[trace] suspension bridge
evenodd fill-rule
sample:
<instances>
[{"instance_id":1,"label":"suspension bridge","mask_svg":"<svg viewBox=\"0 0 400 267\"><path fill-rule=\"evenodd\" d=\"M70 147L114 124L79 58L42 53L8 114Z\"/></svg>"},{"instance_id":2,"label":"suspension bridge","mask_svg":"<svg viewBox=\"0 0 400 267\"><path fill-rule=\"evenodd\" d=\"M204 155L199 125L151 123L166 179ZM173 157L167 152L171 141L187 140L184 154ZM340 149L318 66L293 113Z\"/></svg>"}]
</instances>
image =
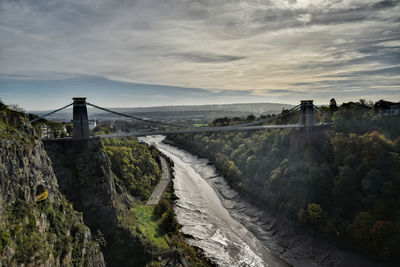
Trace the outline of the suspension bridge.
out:
<instances>
[{"instance_id":1,"label":"suspension bridge","mask_svg":"<svg viewBox=\"0 0 400 267\"><path fill-rule=\"evenodd\" d=\"M73 134L72 138L76 140L90 139L89 123L87 110L87 106L89 106L127 118L140 121L154 125L171 126L174 129L158 130L160 129L142 131L122 132L109 134L97 135L97 137L105 138L120 137L155 135L163 135L185 133L218 132L235 131L249 131L273 129L302 129L306 131L317 128L329 126L333 124L330 116L318 107L313 104L313 100L301 100L300 104L288 110L284 110L281 114L252 122L227 126L203 127L191 127L159 121L145 119L128 114L122 113L87 102L85 97L74 97L72 103L30 121L32 123L69 107L73 105ZM293 113L299 111L298 123L294 124L275 124L263 125L279 119L283 119L293 115ZM325 123L316 123L315 116L315 111L319 112L321 117L324 117L329 121Z\"/></svg>"}]
</instances>

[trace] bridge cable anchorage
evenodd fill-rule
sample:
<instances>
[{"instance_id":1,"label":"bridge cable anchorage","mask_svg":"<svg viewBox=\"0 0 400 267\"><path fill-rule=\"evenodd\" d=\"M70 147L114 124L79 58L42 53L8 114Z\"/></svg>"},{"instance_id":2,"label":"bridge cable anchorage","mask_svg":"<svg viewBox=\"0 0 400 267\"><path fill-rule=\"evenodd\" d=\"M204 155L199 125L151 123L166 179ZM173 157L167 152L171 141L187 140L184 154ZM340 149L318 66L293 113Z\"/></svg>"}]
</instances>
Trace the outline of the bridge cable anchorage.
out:
<instances>
[{"instance_id":1,"label":"bridge cable anchorage","mask_svg":"<svg viewBox=\"0 0 400 267\"><path fill-rule=\"evenodd\" d=\"M332 117L323 111L318 107L314 105L314 106L320 114L324 116L331 122L333 122Z\"/></svg>"},{"instance_id":2,"label":"bridge cable anchorage","mask_svg":"<svg viewBox=\"0 0 400 267\"><path fill-rule=\"evenodd\" d=\"M30 120L30 123L32 123L39 120L44 118L48 116L64 109L74 104L72 103L69 104L63 107L53 111L42 116L32 120Z\"/></svg>"},{"instance_id":3,"label":"bridge cable anchorage","mask_svg":"<svg viewBox=\"0 0 400 267\"><path fill-rule=\"evenodd\" d=\"M165 123L160 121L148 120L138 117L122 113L115 111L102 107L98 106L94 104L92 104L88 102L85 103L88 105L104 111L112 113L118 115L126 117L137 120L150 123L165 125L170 126L176 126L176 125Z\"/></svg>"}]
</instances>

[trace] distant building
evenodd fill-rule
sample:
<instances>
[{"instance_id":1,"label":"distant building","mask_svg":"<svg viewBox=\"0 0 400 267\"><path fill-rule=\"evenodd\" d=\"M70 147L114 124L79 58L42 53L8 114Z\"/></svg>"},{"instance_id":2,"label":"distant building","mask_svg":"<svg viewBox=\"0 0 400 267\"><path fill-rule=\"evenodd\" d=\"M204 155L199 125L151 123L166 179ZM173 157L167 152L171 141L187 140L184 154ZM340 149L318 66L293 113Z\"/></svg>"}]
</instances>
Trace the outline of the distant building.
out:
<instances>
[{"instance_id":1,"label":"distant building","mask_svg":"<svg viewBox=\"0 0 400 267\"><path fill-rule=\"evenodd\" d=\"M89 120L88 122L89 126L89 130L92 130L97 127L97 122L94 120Z\"/></svg>"},{"instance_id":2,"label":"distant building","mask_svg":"<svg viewBox=\"0 0 400 267\"><path fill-rule=\"evenodd\" d=\"M50 128L46 125L45 124L41 126L40 131L40 136L42 139L51 138L51 132Z\"/></svg>"},{"instance_id":3,"label":"distant building","mask_svg":"<svg viewBox=\"0 0 400 267\"><path fill-rule=\"evenodd\" d=\"M64 123L62 125L61 133L67 136L68 134L67 129L67 125L68 124Z\"/></svg>"},{"instance_id":4,"label":"distant building","mask_svg":"<svg viewBox=\"0 0 400 267\"><path fill-rule=\"evenodd\" d=\"M53 132L54 137L60 138L60 137L62 138L67 136L67 131L65 125L63 124L61 128L56 129L54 133Z\"/></svg>"}]
</instances>

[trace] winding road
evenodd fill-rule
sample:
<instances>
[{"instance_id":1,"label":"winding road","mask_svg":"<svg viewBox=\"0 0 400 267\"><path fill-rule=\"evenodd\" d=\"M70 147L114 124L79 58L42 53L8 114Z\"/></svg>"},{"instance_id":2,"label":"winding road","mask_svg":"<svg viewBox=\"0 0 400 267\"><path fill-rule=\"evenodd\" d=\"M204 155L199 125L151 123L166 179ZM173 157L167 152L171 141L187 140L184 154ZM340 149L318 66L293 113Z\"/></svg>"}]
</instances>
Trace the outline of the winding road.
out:
<instances>
[{"instance_id":1,"label":"winding road","mask_svg":"<svg viewBox=\"0 0 400 267\"><path fill-rule=\"evenodd\" d=\"M155 205L158 203L167 187L171 180L171 174L170 176L168 165L164 157L161 156L160 158L162 170L162 176L160 181L156 188L147 202L146 205Z\"/></svg>"}]
</instances>

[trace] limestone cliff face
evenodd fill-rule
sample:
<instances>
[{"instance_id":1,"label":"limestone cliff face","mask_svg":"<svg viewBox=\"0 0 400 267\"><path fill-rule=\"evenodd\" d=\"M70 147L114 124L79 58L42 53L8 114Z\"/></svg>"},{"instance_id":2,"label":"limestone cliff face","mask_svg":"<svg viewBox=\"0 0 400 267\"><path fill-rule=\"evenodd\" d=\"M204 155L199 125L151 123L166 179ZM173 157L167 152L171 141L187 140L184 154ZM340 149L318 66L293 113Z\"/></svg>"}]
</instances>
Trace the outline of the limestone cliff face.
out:
<instances>
[{"instance_id":1,"label":"limestone cliff face","mask_svg":"<svg viewBox=\"0 0 400 267\"><path fill-rule=\"evenodd\" d=\"M52 160L54 168L61 190L74 205L78 210L84 212L85 221L92 227L99 229L101 225L108 225L115 224L117 220L117 196L114 184L108 164L108 159L104 152L100 149L101 143L95 140L86 141L62 140L52 140L50 141L45 141L45 147L47 152Z\"/></svg>"},{"instance_id":2,"label":"limestone cliff face","mask_svg":"<svg viewBox=\"0 0 400 267\"><path fill-rule=\"evenodd\" d=\"M106 266L98 244L94 240L88 227L84 225L81 214L73 209L72 205L59 191L57 180L48 157L41 141L34 137L34 131L28 120L27 116L22 113L11 111L1 104L0 109L0 254L0 266ZM35 196L45 191L48 190L48 198L35 204Z\"/></svg>"},{"instance_id":3,"label":"limestone cliff face","mask_svg":"<svg viewBox=\"0 0 400 267\"><path fill-rule=\"evenodd\" d=\"M80 141L68 140L50 140L45 142L45 148L53 164L54 171L57 177L61 190L65 195L83 215L85 224L89 226L93 233L99 231L104 235L106 242L106 246L102 248L106 262L108 266L144 266L151 258L150 254L143 243L137 236L133 236L130 231L123 227L120 220L132 205L134 199L128 192L125 187L119 180L115 178L110 168L109 160L104 150L100 138Z\"/></svg>"}]
</instances>

